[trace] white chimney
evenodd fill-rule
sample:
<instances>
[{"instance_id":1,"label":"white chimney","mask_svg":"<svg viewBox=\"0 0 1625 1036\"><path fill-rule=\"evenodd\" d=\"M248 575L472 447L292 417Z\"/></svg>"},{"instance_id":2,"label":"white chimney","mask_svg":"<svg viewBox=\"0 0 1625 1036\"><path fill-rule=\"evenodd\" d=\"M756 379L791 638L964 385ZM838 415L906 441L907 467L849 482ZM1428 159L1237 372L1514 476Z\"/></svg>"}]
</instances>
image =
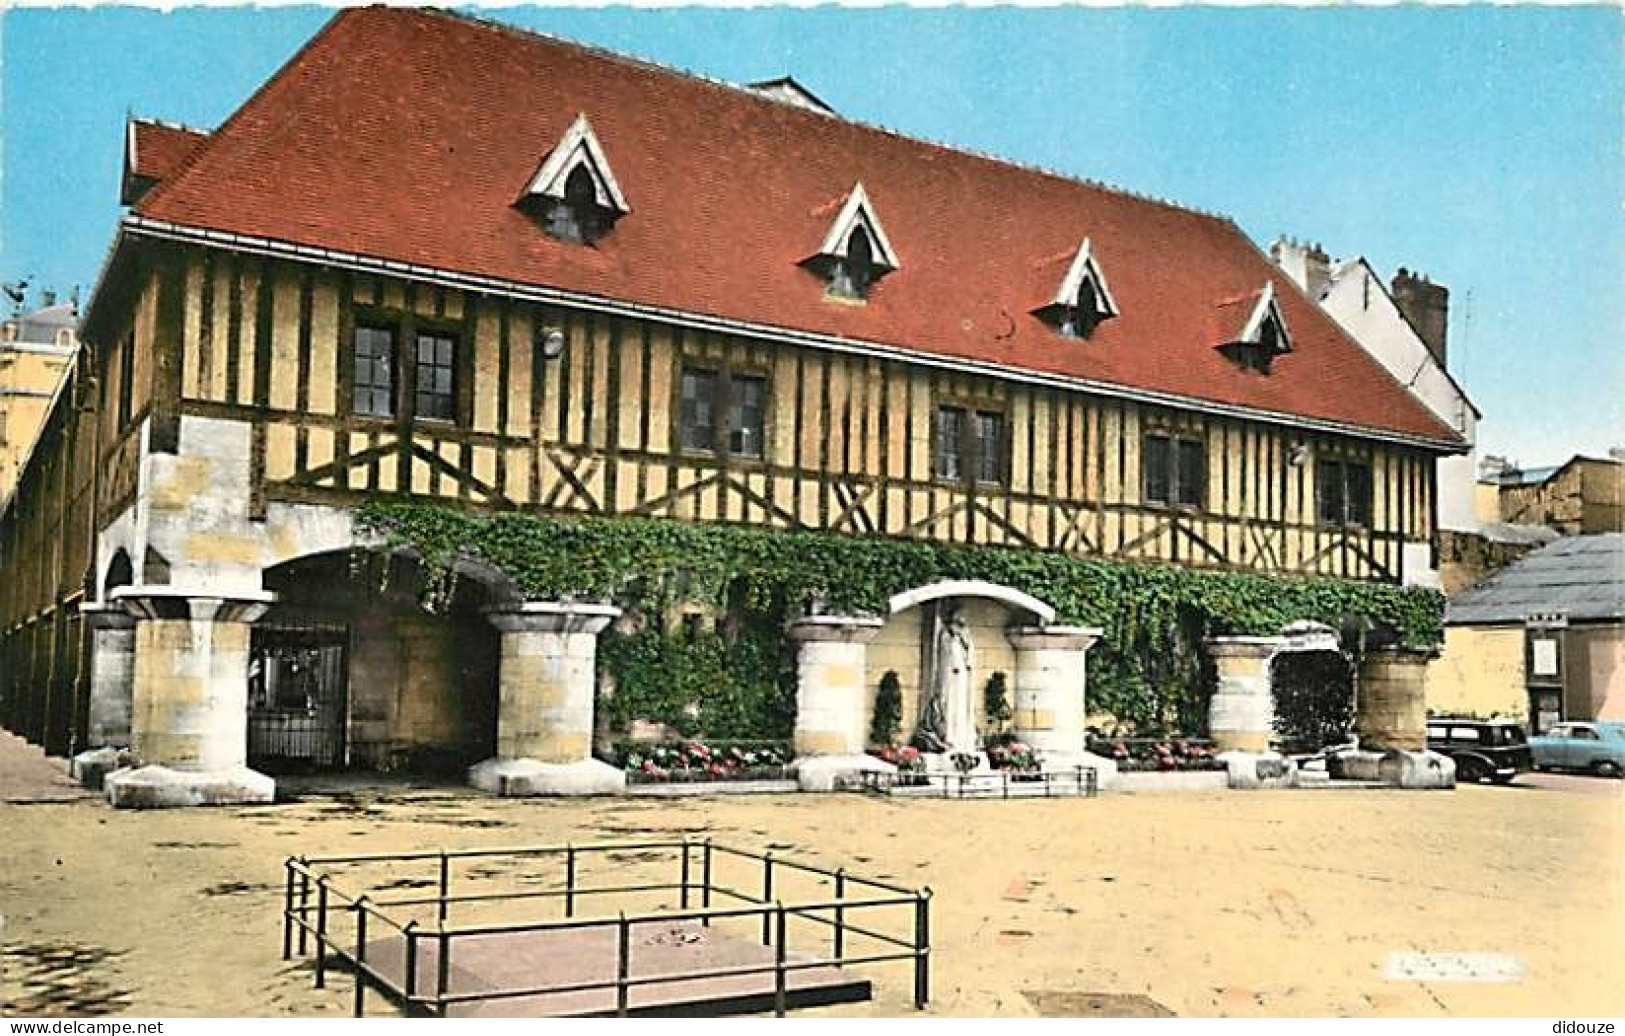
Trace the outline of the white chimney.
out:
<instances>
[{"instance_id":1,"label":"white chimney","mask_svg":"<svg viewBox=\"0 0 1625 1036\"><path fill-rule=\"evenodd\" d=\"M1329 280L1330 259L1319 244L1301 242L1283 235L1278 237L1270 246L1270 257L1310 297L1318 301L1323 297Z\"/></svg>"}]
</instances>

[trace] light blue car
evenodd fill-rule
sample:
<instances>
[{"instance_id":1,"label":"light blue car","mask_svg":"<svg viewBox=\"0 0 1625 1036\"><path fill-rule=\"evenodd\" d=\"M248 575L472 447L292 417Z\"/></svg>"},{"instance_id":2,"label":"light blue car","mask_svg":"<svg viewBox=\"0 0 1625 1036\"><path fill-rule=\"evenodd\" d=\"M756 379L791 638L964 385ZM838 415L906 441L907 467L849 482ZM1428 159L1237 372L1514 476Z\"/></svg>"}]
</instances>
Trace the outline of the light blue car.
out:
<instances>
[{"instance_id":1,"label":"light blue car","mask_svg":"<svg viewBox=\"0 0 1625 1036\"><path fill-rule=\"evenodd\" d=\"M1568 721L1557 724L1546 734L1529 738L1528 743L1532 753L1533 764L1536 769L1584 770L1606 777L1618 777L1625 773L1625 723L1607 721L1597 722Z\"/></svg>"}]
</instances>

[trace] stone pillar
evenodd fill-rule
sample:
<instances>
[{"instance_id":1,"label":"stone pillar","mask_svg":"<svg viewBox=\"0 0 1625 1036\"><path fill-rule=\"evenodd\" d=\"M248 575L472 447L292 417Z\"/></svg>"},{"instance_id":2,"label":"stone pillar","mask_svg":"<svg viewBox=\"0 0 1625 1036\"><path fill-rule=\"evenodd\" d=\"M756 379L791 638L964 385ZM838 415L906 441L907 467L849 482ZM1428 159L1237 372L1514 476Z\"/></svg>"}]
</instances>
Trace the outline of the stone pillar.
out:
<instances>
[{"instance_id":1,"label":"stone pillar","mask_svg":"<svg viewBox=\"0 0 1625 1036\"><path fill-rule=\"evenodd\" d=\"M1206 645L1217 671L1217 686L1210 704L1209 733L1220 751L1267 752L1273 735L1273 700L1268 666L1270 658L1285 643L1282 637L1220 637L1207 640Z\"/></svg>"},{"instance_id":2,"label":"stone pillar","mask_svg":"<svg viewBox=\"0 0 1625 1036\"><path fill-rule=\"evenodd\" d=\"M72 776L88 787L100 789L105 775L118 767L130 743L134 654L135 618L121 607L103 603L84 603L79 608L90 642L90 664L87 741L89 749L74 756L69 767Z\"/></svg>"},{"instance_id":3,"label":"stone pillar","mask_svg":"<svg viewBox=\"0 0 1625 1036\"><path fill-rule=\"evenodd\" d=\"M251 626L271 604L275 595L262 592L239 592L227 595L194 589L138 586L115 589L111 598L135 617L130 748L137 767L108 774L103 785L113 806L150 807L271 802L274 797L273 780L247 768L247 680Z\"/></svg>"},{"instance_id":4,"label":"stone pillar","mask_svg":"<svg viewBox=\"0 0 1625 1036\"><path fill-rule=\"evenodd\" d=\"M1426 748L1426 674L1428 664L1438 657L1438 651L1431 649L1388 648L1369 651L1361 662L1357 689L1356 724L1362 750L1423 752Z\"/></svg>"},{"instance_id":5,"label":"stone pillar","mask_svg":"<svg viewBox=\"0 0 1625 1036\"><path fill-rule=\"evenodd\" d=\"M1015 651L1013 699L1013 731L1016 737L1038 750L1047 768L1063 769L1078 764L1086 751L1086 652L1100 638L1101 629L1065 626L1023 626L1010 629L1007 636Z\"/></svg>"},{"instance_id":6,"label":"stone pillar","mask_svg":"<svg viewBox=\"0 0 1625 1036\"><path fill-rule=\"evenodd\" d=\"M1038 751L1044 770L1067 771L1081 766L1095 769L1097 786L1104 791L1117 786L1117 762L1087 751L1086 652L1103 634L1098 628L1062 626L1022 626L1009 629L1007 636L1015 650L1013 701L1013 733Z\"/></svg>"},{"instance_id":7,"label":"stone pillar","mask_svg":"<svg viewBox=\"0 0 1625 1036\"><path fill-rule=\"evenodd\" d=\"M895 768L865 753L865 714L868 697L867 646L885 624L880 618L843 616L811 616L792 621L788 634L797 646L797 710L794 745L798 757L792 767L803 790L833 790L839 777L867 771L889 772Z\"/></svg>"},{"instance_id":8,"label":"stone pillar","mask_svg":"<svg viewBox=\"0 0 1625 1036\"><path fill-rule=\"evenodd\" d=\"M486 617L501 631L497 756L471 768L468 779L476 788L504 796L614 794L625 789L624 771L591 757L596 683L595 659L598 636L621 612L611 605L565 602L530 602L489 610Z\"/></svg>"}]
</instances>

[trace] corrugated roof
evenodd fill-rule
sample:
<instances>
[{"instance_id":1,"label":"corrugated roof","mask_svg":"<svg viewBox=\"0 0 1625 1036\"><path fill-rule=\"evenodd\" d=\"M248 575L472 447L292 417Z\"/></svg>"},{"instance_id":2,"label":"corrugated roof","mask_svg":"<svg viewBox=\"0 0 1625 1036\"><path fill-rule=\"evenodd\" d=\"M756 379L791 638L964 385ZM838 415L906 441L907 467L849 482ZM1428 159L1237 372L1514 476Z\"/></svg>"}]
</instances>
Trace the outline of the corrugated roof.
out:
<instances>
[{"instance_id":1,"label":"corrugated roof","mask_svg":"<svg viewBox=\"0 0 1625 1036\"><path fill-rule=\"evenodd\" d=\"M440 12L376 7L343 10L288 64L139 202L137 214L157 221L416 265L714 318L902 349L1274 414L1291 415L1449 444L1460 440L1345 333L1227 219L918 140L625 58ZM590 248L555 240L513 201L578 114L587 113L633 211ZM831 302L805 260L816 250L841 202L862 182L900 256L901 268L875 285L865 306ZM1054 290L1066 268L1044 260L1073 252L1087 235L1122 312L1083 341L1064 338L1030 312L1028 300ZM1213 348L1234 338L1246 316L1226 311L1223 301L1256 293L1273 282L1293 343L1268 375L1245 369Z\"/></svg>"},{"instance_id":2,"label":"corrugated roof","mask_svg":"<svg viewBox=\"0 0 1625 1036\"><path fill-rule=\"evenodd\" d=\"M1563 538L1529 554L1482 583L1452 598L1446 606L1446 624L1457 625L1521 623L1533 614L1562 613L1572 622L1625 620L1625 534L1609 533Z\"/></svg>"},{"instance_id":3,"label":"corrugated roof","mask_svg":"<svg viewBox=\"0 0 1625 1036\"><path fill-rule=\"evenodd\" d=\"M1484 523L1478 531L1484 538L1493 543L1510 544L1544 544L1558 539L1560 535L1557 531L1546 526L1520 523Z\"/></svg>"}]
</instances>

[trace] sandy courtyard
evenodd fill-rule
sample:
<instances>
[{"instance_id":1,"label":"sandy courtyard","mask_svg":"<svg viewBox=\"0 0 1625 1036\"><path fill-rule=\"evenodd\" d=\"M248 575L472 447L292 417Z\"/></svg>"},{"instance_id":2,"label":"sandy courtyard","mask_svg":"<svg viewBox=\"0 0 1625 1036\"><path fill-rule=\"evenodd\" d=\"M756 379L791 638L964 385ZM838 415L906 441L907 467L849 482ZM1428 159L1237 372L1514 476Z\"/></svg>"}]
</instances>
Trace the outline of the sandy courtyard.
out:
<instances>
[{"instance_id":1,"label":"sandy courtyard","mask_svg":"<svg viewBox=\"0 0 1625 1036\"><path fill-rule=\"evenodd\" d=\"M1617 1015L1625 1011L1625 890L1625 797L1540 787L1469 787L1450 793L1331 791L1110 795L1093 800L1002 802L886 801L850 795L599 801L500 801L455 789L316 795L274 807L134 813L88 801L0 806L0 908L5 917L4 999L19 1013L115 1012L134 1015L336 1015L349 1011L348 976L313 991L308 961L280 960L280 864L286 855L585 841L659 832L701 834L934 889L934 1015L1022 1015L1081 1011L1079 993L1145 997L1180 1016L1335 1015ZM1511 984L1398 981L1383 977L1394 950L1514 954L1526 971ZM908 975L895 965L877 972L874 1002L823 1010L835 1014L910 1014Z\"/></svg>"}]
</instances>

